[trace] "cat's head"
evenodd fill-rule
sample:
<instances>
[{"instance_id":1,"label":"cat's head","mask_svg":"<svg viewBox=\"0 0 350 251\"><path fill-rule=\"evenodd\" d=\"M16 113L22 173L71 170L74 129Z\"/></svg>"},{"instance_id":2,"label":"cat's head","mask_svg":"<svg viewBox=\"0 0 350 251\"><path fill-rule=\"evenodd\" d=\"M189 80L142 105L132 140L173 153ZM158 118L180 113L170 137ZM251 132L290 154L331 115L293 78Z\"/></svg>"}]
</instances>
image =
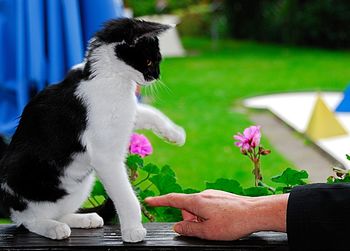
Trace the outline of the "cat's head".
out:
<instances>
[{"instance_id":1,"label":"cat's head","mask_svg":"<svg viewBox=\"0 0 350 251\"><path fill-rule=\"evenodd\" d=\"M90 48L89 51L92 56L94 51L99 51L98 57L92 58L96 61L100 61L101 64L107 64L106 62L111 62L115 65L100 65L100 67L106 67L110 71L117 71L127 76L136 82L141 85L146 85L151 83L160 77L160 72L159 65L161 60L161 56L159 48L159 42L157 36L171 27L172 26L135 19L122 18L114 20L108 21L100 31L98 31L90 44ZM102 59L109 57L109 58L105 63Z\"/></svg>"}]
</instances>

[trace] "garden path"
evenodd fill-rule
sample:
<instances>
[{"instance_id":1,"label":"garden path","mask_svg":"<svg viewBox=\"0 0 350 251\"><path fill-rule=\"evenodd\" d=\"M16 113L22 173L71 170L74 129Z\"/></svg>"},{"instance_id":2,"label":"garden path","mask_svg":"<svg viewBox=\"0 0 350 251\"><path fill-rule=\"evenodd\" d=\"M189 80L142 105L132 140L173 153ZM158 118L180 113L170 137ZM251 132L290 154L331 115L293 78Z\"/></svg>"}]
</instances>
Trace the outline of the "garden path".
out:
<instances>
[{"instance_id":1,"label":"garden path","mask_svg":"<svg viewBox=\"0 0 350 251\"><path fill-rule=\"evenodd\" d=\"M309 174L309 181L313 183L318 182L325 182L328 177L333 174L332 169L333 165L342 166L336 160L331 158L328 154L324 154L320 148L311 143L306 143L304 138L270 112L267 111L250 112L250 119L256 124L261 125L263 129L263 133L269 140L276 150L280 152L287 159L295 164L299 169L306 170Z\"/></svg>"}]
</instances>

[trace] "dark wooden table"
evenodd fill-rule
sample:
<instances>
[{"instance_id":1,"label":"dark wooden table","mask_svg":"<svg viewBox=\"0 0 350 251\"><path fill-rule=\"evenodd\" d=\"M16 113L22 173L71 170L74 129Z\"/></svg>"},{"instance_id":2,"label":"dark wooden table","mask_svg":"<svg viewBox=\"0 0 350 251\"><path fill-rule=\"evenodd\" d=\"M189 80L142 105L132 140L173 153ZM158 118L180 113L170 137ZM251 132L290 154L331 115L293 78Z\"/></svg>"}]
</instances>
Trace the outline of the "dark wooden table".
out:
<instances>
[{"instance_id":1,"label":"dark wooden table","mask_svg":"<svg viewBox=\"0 0 350 251\"><path fill-rule=\"evenodd\" d=\"M17 228L12 225L0 225L0 250L53 250L57 251L62 250L122 250L288 250L287 236L283 233L269 232L262 232L253 234L246 238L236 241L229 242L207 241L198 239L179 236L172 231L172 224L164 223L150 223L145 225L148 231L146 239L144 242L133 244L123 243L120 234L119 226L106 226L100 229L87 230L73 229L70 239L58 241L50 240L29 232L23 228Z\"/></svg>"}]
</instances>

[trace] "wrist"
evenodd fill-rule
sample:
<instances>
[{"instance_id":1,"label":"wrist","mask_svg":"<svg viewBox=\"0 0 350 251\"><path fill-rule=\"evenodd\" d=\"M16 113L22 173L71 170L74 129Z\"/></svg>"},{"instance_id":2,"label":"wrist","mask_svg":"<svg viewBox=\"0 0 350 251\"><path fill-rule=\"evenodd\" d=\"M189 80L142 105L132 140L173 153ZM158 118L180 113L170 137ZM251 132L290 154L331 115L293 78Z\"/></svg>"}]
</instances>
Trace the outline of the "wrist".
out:
<instances>
[{"instance_id":1,"label":"wrist","mask_svg":"<svg viewBox=\"0 0 350 251\"><path fill-rule=\"evenodd\" d=\"M282 195L277 195L258 197L253 201L252 205L253 221L255 224L254 231L275 231L286 232L286 221L287 207L289 194L280 194Z\"/></svg>"}]
</instances>

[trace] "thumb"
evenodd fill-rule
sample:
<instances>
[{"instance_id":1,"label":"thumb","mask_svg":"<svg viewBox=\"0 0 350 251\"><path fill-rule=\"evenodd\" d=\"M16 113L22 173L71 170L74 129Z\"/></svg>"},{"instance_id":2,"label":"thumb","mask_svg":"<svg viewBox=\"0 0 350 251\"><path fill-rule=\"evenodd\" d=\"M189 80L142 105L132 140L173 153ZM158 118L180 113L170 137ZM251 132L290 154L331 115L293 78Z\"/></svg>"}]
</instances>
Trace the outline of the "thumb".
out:
<instances>
[{"instance_id":1,"label":"thumb","mask_svg":"<svg viewBox=\"0 0 350 251\"><path fill-rule=\"evenodd\" d=\"M177 223L176 223L173 228L174 231L180 235L197 237L201 238L205 238L205 227L203 222L202 222L182 221Z\"/></svg>"}]
</instances>

